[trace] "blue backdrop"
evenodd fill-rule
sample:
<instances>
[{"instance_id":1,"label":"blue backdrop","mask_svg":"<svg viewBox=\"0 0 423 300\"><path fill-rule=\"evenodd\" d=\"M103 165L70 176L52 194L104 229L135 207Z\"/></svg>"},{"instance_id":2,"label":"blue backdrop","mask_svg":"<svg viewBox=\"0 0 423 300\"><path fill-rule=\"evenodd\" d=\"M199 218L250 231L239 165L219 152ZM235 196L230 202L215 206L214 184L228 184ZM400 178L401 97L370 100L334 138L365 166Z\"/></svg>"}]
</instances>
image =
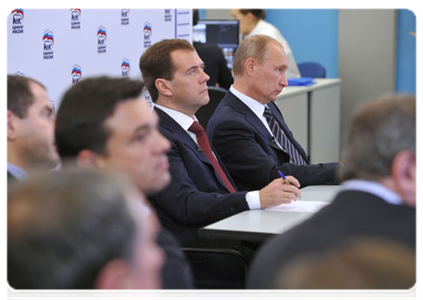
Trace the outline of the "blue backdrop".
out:
<instances>
[{"instance_id":1,"label":"blue backdrop","mask_svg":"<svg viewBox=\"0 0 423 300\"><path fill-rule=\"evenodd\" d=\"M416 18L414 13L409 10L398 10L397 27L397 44L396 87L397 92L403 92L416 93L416 35L415 37L416 29Z\"/></svg>"},{"instance_id":2,"label":"blue backdrop","mask_svg":"<svg viewBox=\"0 0 423 300\"><path fill-rule=\"evenodd\" d=\"M338 10L300 9L268 9L266 20L277 27L288 42L294 54L297 63L311 61L318 62L325 66L328 78L334 78L338 77Z\"/></svg>"}]
</instances>

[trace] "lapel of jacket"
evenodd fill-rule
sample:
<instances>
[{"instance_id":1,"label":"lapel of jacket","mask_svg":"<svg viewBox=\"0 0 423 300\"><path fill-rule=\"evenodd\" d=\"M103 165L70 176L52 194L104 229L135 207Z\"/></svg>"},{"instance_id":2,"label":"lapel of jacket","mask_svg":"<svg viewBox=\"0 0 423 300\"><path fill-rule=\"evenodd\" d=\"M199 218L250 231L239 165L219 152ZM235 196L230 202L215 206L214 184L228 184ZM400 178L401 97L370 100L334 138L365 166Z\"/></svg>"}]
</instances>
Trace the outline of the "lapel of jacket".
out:
<instances>
[{"instance_id":1,"label":"lapel of jacket","mask_svg":"<svg viewBox=\"0 0 423 300\"><path fill-rule=\"evenodd\" d=\"M164 130L168 131L175 141L177 140L184 144L188 150L189 148L199 160L208 165L214 170L214 168L210 161L201 149L183 128L172 118L168 114L157 108L154 108L158 114L160 118L160 125ZM226 190L227 188L223 182L217 174L215 170L214 172L215 178ZM223 170L224 168L214 149L212 149L216 156L218 161L221 165ZM226 171L226 175L230 178L229 173L228 175Z\"/></svg>"},{"instance_id":2,"label":"lapel of jacket","mask_svg":"<svg viewBox=\"0 0 423 300\"><path fill-rule=\"evenodd\" d=\"M246 121L250 123L259 133L267 143L271 147L278 151L286 152L279 147L275 141L273 136L269 132L262 122L253 111L240 100L233 94L229 90L227 94L228 96L228 103L232 108L245 116Z\"/></svg>"}]
</instances>

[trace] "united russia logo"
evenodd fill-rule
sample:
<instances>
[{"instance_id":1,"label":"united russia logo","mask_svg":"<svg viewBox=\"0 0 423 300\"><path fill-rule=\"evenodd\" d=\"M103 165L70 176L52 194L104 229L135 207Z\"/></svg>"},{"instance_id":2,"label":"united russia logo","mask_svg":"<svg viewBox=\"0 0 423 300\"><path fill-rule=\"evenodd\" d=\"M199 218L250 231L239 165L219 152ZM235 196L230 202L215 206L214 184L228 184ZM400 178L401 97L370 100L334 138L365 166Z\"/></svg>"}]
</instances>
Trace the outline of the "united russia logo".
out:
<instances>
[{"instance_id":1,"label":"united russia logo","mask_svg":"<svg viewBox=\"0 0 423 300\"><path fill-rule=\"evenodd\" d=\"M16 9L11 12L12 18L12 33L15 34L19 34L23 33L23 29L24 11L21 9Z\"/></svg>"},{"instance_id":2,"label":"united russia logo","mask_svg":"<svg viewBox=\"0 0 423 300\"><path fill-rule=\"evenodd\" d=\"M106 47L107 35L106 28L102 26L100 26L97 31L97 37L98 53L105 53L106 51Z\"/></svg>"},{"instance_id":3,"label":"united russia logo","mask_svg":"<svg viewBox=\"0 0 423 300\"><path fill-rule=\"evenodd\" d=\"M151 44L152 27L150 23L146 22L143 29L144 37L144 47L146 48L150 46Z\"/></svg>"},{"instance_id":4,"label":"united russia logo","mask_svg":"<svg viewBox=\"0 0 423 300\"><path fill-rule=\"evenodd\" d=\"M77 83L81 80L82 74L81 67L78 65L74 65L72 69L71 75L72 81L72 85L73 85Z\"/></svg>"},{"instance_id":5,"label":"united russia logo","mask_svg":"<svg viewBox=\"0 0 423 300\"><path fill-rule=\"evenodd\" d=\"M165 9L164 12L164 21L167 22L171 22L172 20L172 10L170 9Z\"/></svg>"},{"instance_id":6,"label":"united russia logo","mask_svg":"<svg viewBox=\"0 0 423 300\"><path fill-rule=\"evenodd\" d=\"M81 25L80 16L81 18L81 9L72 8L71 10L70 8L71 16L71 29L80 29Z\"/></svg>"},{"instance_id":7,"label":"united russia logo","mask_svg":"<svg viewBox=\"0 0 423 300\"><path fill-rule=\"evenodd\" d=\"M52 31L46 30L43 35L42 42L43 40L43 58L46 59L53 59L53 57L54 35Z\"/></svg>"},{"instance_id":8,"label":"united russia logo","mask_svg":"<svg viewBox=\"0 0 423 300\"><path fill-rule=\"evenodd\" d=\"M124 58L121 65L121 73L123 77L129 76L130 68L130 61L128 59Z\"/></svg>"},{"instance_id":9,"label":"united russia logo","mask_svg":"<svg viewBox=\"0 0 423 300\"><path fill-rule=\"evenodd\" d=\"M121 12L121 25L129 25L129 15L130 9L122 9Z\"/></svg>"}]
</instances>

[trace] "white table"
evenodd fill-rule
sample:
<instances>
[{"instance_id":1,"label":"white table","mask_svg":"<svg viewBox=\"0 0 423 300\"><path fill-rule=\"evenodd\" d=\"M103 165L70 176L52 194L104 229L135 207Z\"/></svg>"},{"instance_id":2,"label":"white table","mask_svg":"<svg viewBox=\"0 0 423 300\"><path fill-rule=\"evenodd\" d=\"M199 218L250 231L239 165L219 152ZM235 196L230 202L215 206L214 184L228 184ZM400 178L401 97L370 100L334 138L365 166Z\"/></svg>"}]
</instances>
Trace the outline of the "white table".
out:
<instances>
[{"instance_id":1,"label":"white table","mask_svg":"<svg viewBox=\"0 0 423 300\"><path fill-rule=\"evenodd\" d=\"M284 89L275 102L282 112L285 120L296 139L306 151L309 156L311 163L335 162L339 160L340 140L340 87L341 79L337 78L331 79L321 79L317 78L315 84L308 86L290 86Z\"/></svg>"},{"instance_id":2,"label":"white table","mask_svg":"<svg viewBox=\"0 0 423 300\"><path fill-rule=\"evenodd\" d=\"M273 235L282 233L305 220L313 215L313 213L307 212L285 211L257 210L248 210L240 213L207 226L203 228L199 229L199 236L208 237L249 241L257 241L261 242ZM302 197L299 201L322 201L331 202L340 188L339 184L332 186L311 186L301 189Z\"/></svg>"}]
</instances>

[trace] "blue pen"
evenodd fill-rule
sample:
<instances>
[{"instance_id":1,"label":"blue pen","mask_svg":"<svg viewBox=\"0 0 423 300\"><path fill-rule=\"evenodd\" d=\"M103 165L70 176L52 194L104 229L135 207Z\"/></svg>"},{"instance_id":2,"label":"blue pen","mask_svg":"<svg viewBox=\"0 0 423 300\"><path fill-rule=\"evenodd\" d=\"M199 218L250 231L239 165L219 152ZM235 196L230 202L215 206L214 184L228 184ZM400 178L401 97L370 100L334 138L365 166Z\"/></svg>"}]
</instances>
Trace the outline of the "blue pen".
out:
<instances>
[{"instance_id":1,"label":"blue pen","mask_svg":"<svg viewBox=\"0 0 423 300\"><path fill-rule=\"evenodd\" d=\"M278 171L279 174L284 181L289 185L292 185L290 183L286 178L282 171Z\"/></svg>"}]
</instances>

